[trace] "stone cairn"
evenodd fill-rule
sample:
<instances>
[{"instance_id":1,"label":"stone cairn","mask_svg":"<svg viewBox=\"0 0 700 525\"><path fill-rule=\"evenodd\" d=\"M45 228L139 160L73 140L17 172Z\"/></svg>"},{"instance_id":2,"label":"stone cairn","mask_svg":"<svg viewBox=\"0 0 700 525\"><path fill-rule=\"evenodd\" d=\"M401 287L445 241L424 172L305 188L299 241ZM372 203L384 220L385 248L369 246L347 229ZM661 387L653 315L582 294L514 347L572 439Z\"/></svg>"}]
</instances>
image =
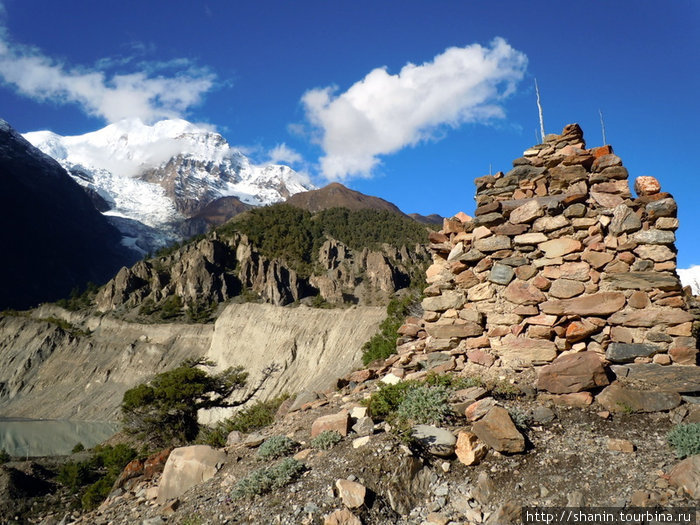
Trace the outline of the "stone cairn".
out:
<instances>
[{"instance_id":1,"label":"stone cairn","mask_svg":"<svg viewBox=\"0 0 700 525\"><path fill-rule=\"evenodd\" d=\"M643 175L635 180L636 199L630 194L627 171L610 146L586 149L581 127L567 124L561 135L547 135L543 143L526 150L509 172L476 178L476 207L474 219L462 213L444 221L443 230L429 234L433 263L428 269L422 318L409 317L399 331L398 353L386 361L384 371L392 371L401 376L418 366L439 371L460 370L469 362L518 370L537 367L537 389L552 394L576 395L583 404L592 402L591 389L596 393L616 376L620 381L604 390L597 399L612 410L646 410L672 408L681 402L680 393L700 391L699 368L674 365L695 365L697 353L693 327L694 319L677 275L675 240L677 204L670 194L661 192L657 179ZM630 382L637 379L646 383L640 391L630 389Z\"/></svg>"}]
</instances>

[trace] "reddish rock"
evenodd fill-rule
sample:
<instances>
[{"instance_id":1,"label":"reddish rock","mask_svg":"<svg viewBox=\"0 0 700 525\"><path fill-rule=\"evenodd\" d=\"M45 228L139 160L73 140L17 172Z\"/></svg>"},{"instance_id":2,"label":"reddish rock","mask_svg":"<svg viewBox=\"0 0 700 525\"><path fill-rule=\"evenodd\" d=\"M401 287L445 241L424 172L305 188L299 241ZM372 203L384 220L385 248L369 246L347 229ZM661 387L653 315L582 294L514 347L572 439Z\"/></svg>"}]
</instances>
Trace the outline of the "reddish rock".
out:
<instances>
[{"instance_id":1,"label":"reddish rock","mask_svg":"<svg viewBox=\"0 0 700 525\"><path fill-rule=\"evenodd\" d=\"M600 327L584 319L579 321L574 321L569 324L566 329L566 340L571 343L582 341L591 335L599 331Z\"/></svg>"},{"instance_id":2,"label":"reddish rock","mask_svg":"<svg viewBox=\"0 0 700 525\"><path fill-rule=\"evenodd\" d=\"M360 519L347 509L343 509L341 510L337 510L324 517L324 525L363 525Z\"/></svg>"},{"instance_id":3,"label":"reddish rock","mask_svg":"<svg viewBox=\"0 0 700 525\"><path fill-rule=\"evenodd\" d=\"M536 287L531 284L517 280L510 283L505 290L504 295L507 300L513 303L521 305L528 305L537 304L545 300L545 296Z\"/></svg>"},{"instance_id":4,"label":"reddish rock","mask_svg":"<svg viewBox=\"0 0 700 525\"><path fill-rule=\"evenodd\" d=\"M683 323L675 326L669 327L666 332L669 336L683 336L687 337L692 335L692 330L693 322L686 322L688 323Z\"/></svg>"},{"instance_id":5,"label":"reddish rock","mask_svg":"<svg viewBox=\"0 0 700 525\"><path fill-rule=\"evenodd\" d=\"M628 300L628 304L632 307L637 309L641 309L646 308L651 304L648 296L646 292L640 291L636 291L631 294Z\"/></svg>"},{"instance_id":6,"label":"reddish rock","mask_svg":"<svg viewBox=\"0 0 700 525\"><path fill-rule=\"evenodd\" d=\"M404 324L397 330L398 334L411 337L415 337L421 329L421 327L417 325L413 324Z\"/></svg>"},{"instance_id":7,"label":"reddish rock","mask_svg":"<svg viewBox=\"0 0 700 525\"><path fill-rule=\"evenodd\" d=\"M517 453L525 450L525 439L515 426L507 410L501 407L495 406L483 417L472 425L472 429L480 441L499 452L512 453Z\"/></svg>"},{"instance_id":8,"label":"reddish rock","mask_svg":"<svg viewBox=\"0 0 700 525\"><path fill-rule=\"evenodd\" d=\"M614 314L609 318L609 323L623 325L630 327L653 327L660 324L673 325L694 321L693 315L681 309L666 309L646 308L643 310L637 310L621 311Z\"/></svg>"},{"instance_id":9,"label":"reddish rock","mask_svg":"<svg viewBox=\"0 0 700 525\"><path fill-rule=\"evenodd\" d=\"M626 301L624 293L620 292L601 292L585 296L571 299L555 300L551 300L540 304L541 311L548 314L559 315L590 315L594 316L609 315L621 310Z\"/></svg>"},{"instance_id":10,"label":"reddish rock","mask_svg":"<svg viewBox=\"0 0 700 525\"><path fill-rule=\"evenodd\" d=\"M659 181L655 178L651 176L641 176L636 178L635 182L634 187L635 192L640 196L647 195L652 195L660 193L661 187Z\"/></svg>"},{"instance_id":11,"label":"reddish rock","mask_svg":"<svg viewBox=\"0 0 700 525\"><path fill-rule=\"evenodd\" d=\"M668 352L674 363L681 365L697 365L697 357L698 351L693 343L695 338L678 338L681 339L688 339L690 344L686 344L683 342L675 342Z\"/></svg>"},{"instance_id":12,"label":"reddish rock","mask_svg":"<svg viewBox=\"0 0 700 525\"><path fill-rule=\"evenodd\" d=\"M568 237L562 237L550 240L539 244L538 247L545 253L545 257L551 259L565 255L574 252L580 251L582 248L581 242L575 239Z\"/></svg>"},{"instance_id":13,"label":"reddish rock","mask_svg":"<svg viewBox=\"0 0 700 525\"><path fill-rule=\"evenodd\" d=\"M552 329L546 326L539 326L533 325L528 328L527 335L532 338L541 339L552 339Z\"/></svg>"},{"instance_id":14,"label":"reddish rock","mask_svg":"<svg viewBox=\"0 0 700 525\"><path fill-rule=\"evenodd\" d=\"M369 380L374 378L376 375L375 371L370 369L366 369L362 370L354 372L348 376L348 381L356 383L362 383Z\"/></svg>"},{"instance_id":15,"label":"reddish rock","mask_svg":"<svg viewBox=\"0 0 700 525\"><path fill-rule=\"evenodd\" d=\"M593 352L585 351L577 353L560 356L549 365L542 367L538 372L537 389L559 394L573 393L598 387L608 385L609 383L600 358Z\"/></svg>"},{"instance_id":16,"label":"reddish rock","mask_svg":"<svg viewBox=\"0 0 700 525\"><path fill-rule=\"evenodd\" d=\"M592 251L585 251L582 256L582 259L588 263L594 268L598 269L603 268L607 264L613 260L614 256L612 253Z\"/></svg>"},{"instance_id":17,"label":"reddish rock","mask_svg":"<svg viewBox=\"0 0 700 525\"><path fill-rule=\"evenodd\" d=\"M534 277L532 281L532 285L538 289L544 291L548 290L551 286L551 281L542 274L541 274Z\"/></svg>"},{"instance_id":18,"label":"reddish rock","mask_svg":"<svg viewBox=\"0 0 700 525\"><path fill-rule=\"evenodd\" d=\"M621 166L622 162L620 158L613 154L606 154L608 155L603 155L596 158L592 165L592 169L594 172L598 172L602 171L607 168L617 166Z\"/></svg>"},{"instance_id":19,"label":"reddish rock","mask_svg":"<svg viewBox=\"0 0 700 525\"><path fill-rule=\"evenodd\" d=\"M470 466L478 464L486 456L488 449L484 444L479 442L478 437L474 433L466 431L460 431L457 436L457 442L455 448L455 453L459 461L465 465Z\"/></svg>"},{"instance_id":20,"label":"reddish rock","mask_svg":"<svg viewBox=\"0 0 700 525\"><path fill-rule=\"evenodd\" d=\"M311 437L314 438L323 432L328 430L337 432L342 436L347 436L350 422L350 417L347 410L343 410L338 413L319 417L313 422L311 432Z\"/></svg>"},{"instance_id":21,"label":"reddish rock","mask_svg":"<svg viewBox=\"0 0 700 525\"><path fill-rule=\"evenodd\" d=\"M465 409L465 416L468 421L472 422L478 420L488 413L492 408L496 406L496 403L494 399L489 397L474 402Z\"/></svg>"},{"instance_id":22,"label":"reddish rock","mask_svg":"<svg viewBox=\"0 0 700 525\"><path fill-rule=\"evenodd\" d=\"M167 448L148 457L144 463L144 475L147 479L151 479L162 472L173 449L171 448Z\"/></svg>"},{"instance_id":23,"label":"reddish rock","mask_svg":"<svg viewBox=\"0 0 700 525\"><path fill-rule=\"evenodd\" d=\"M428 236L429 242L437 244L445 243L449 242L449 237L443 233L437 232L430 232Z\"/></svg>"},{"instance_id":24,"label":"reddish rock","mask_svg":"<svg viewBox=\"0 0 700 525\"><path fill-rule=\"evenodd\" d=\"M674 467L669 474L669 483L674 486L682 488L687 493L694 499L700 499L700 455L695 455L683 460Z\"/></svg>"},{"instance_id":25,"label":"reddish rock","mask_svg":"<svg viewBox=\"0 0 700 525\"><path fill-rule=\"evenodd\" d=\"M635 450L635 445L630 441L625 439L615 438L608 438L607 443L607 450L628 453L633 453Z\"/></svg>"},{"instance_id":26,"label":"reddish rock","mask_svg":"<svg viewBox=\"0 0 700 525\"><path fill-rule=\"evenodd\" d=\"M114 484L113 488L121 488L130 480L137 477L141 476L144 472L144 461L137 459L135 459L130 462L125 467Z\"/></svg>"},{"instance_id":27,"label":"reddish rock","mask_svg":"<svg viewBox=\"0 0 700 525\"><path fill-rule=\"evenodd\" d=\"M476 285L480 282L472 270L466 270L458 274L455 278L455 282L459 289L468 289Z\"/></svg>"},{"instance_id":28,"label":"reddish rock","mask_svg":"<svg viewBox=\"0 0 700 525\"><path fill-rule=\"evenodd\" d=\"M482 350L476 349L471 349L467 351L467 356L469 361L486 367L491 367L495 362L495 357L489 353Z\"/></svg>"},{"instance_id":29,"label":"reddish rock","mask_svg":"<svg viewBox=\"0 0 700 525\"><path fill-rule=\"evenodd\" d=\"M583 293L585 288L584 284L582 282L568 279L558 279L552 283L549 292L550 296L553 297L563 299L568 299L579 295Z\"/></svg>"},{"instance_id":30,"label":"reddish rock","mask_svg":"<svg viewBox=\"0 0 700 525\"><path fill-rule=\"evenodd\" d=\"M339 496L342 500L344 505L350 509L354 509L360 507L364 504L367 492L367 490L365 486L359 483L345 479L338 479L335 484Z\"/></svg>"},{"instance_id":31,"label":"reddish rock","mask_svg":"<svg viewBox=\"0 0 700 525\"><path fill-rule=\"evenodd\" d=\"M609 155L613 154L613 150L612 146L608 145L592 148L589 150L590 154L594 156L596 158L601 157L605 155Z\"/></svg>"},{"instance_id":32,"label":"reddish rock","mask_svg":"<svg viewBox=\"0 0 700 525\"><path fill-rule=\"evenodd\" d=\"M455 214L454 218L455 218L464 223L468 222L472 220L472 218L464 212L461 211L456 214Z\"/></svg>"},{"instance_id":33,"label":"reddish rock","mask_svg":"<svg viewBox=\"0 0 700 525\"><path fill-rule=\"evenodd\" d=\"M464 225L459 219L455 219L443 218L443 225L442 232L445 234L464 232Z\"/></svg>"},{"instance_id":34,"label":"reddish rock","mask_svg":"<svg viewBox=\"0 0 700 525\"><path fill-rule=\"evenodd\" d=\"M589 392L585 391L581 392L562 394L540 394L537 399L541 402L550 402L559 405L575 407L585 407L591 405L593 401L593 395Z\"/></svg>"},{"instance_id":35,"label":"reddish rock","mask_svg":"<svg viewBox=\"0 0 700 525\"><path fill-rule=\"evenodd\" d=\"M488 336L484 335L480 337L470 338L466 340L466 347L469 349L487 348L490 346L490 342Z\"/></svg>"}]
</instances>

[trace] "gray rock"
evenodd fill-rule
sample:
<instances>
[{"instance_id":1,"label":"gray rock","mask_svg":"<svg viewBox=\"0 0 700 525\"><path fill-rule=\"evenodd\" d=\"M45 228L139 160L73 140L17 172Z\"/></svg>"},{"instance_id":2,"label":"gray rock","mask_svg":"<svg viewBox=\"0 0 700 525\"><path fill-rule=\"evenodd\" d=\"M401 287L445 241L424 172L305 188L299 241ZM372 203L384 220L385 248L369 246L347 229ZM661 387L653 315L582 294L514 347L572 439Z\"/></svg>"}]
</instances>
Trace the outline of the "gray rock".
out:
<instances>
[{"instance_id":1,"label":"gray rock","mask_svg":"<svg viewBox=\"0 0 700 525\"><path fill-rule=\"evenodd\" d=\"M606 358L610 361L618 363L632 362L636 357L650 357L662 350L660 347L652 344L632 343L621 343L613 342L608 347L606 351Z\"/></svg>"},{"instance_id":2,"label":"gray rock","mask_svg":"<svg viewBox=\"0 0 700 525\"><path fill-rule=\"evenodd\" d=\"M641 227L641 221L634 211L624 204L620 204L613 209L613 217L608 229L612 233L616 235L633 232L639 230Z\"/></svg>"},{"instance_id":3,"label":"gray rock","mask_svg":"<svg viewBox=\"0 0 700 525\"><path fill-rule=\"evenodd\" d=\"M533 421L540 424L544 424L548 423L552 421L556 418L556 414L550 408L543 406L535 406L530 412L530 416Z\"/></svg>"},{"instance_id":4,"label":"gray rock","mask_svg":"<svg viewBox=\"0 0 700 525\"><path fill-rule=\"evenodd\" d=\"M489 237L480 239L474 243L474 247L481 252L491 252L509 249L511 248L511 239L507 236L499 235Z\"/></svg>"},{"instance_id":5,"label":"gray rock","mask_svg":"<svg viewBox=\"0 0 700 525\"><path fill-rule=\"evenodd\" d=\"M506 285L510 283L514 277L515 273L512 267L501 264L494 264L489 275L489 280L497 284Z\"/></svg>"},{"instance_id":6,"label":"gray rock","mask_svg":"<svg viewBox=\"0 0 700 525\"><path fill-rule=\"evenodd\" d=\"M700 367L682 366L664 366L653 363L636 363L625 365L614 365L610 367L613 372L619 378L626 378L635 381L640 381L655 388L670 392L690 393L700 391Z\"/></svg>"},{"instance_id":7,"label":"gray rock","mask_svg":"<svg viewBox=\"0 0 700 525\"><path fill-rule=\"evenodd\" d=\"M412 431L413 438L427 450L431 454L442 457L446 457L450 456L454 453L456 442L456 438L454 434L448 430L430 425L416 425Z\"/></svg>"},{"instance_id":8,"label":"gray rock","mask_svg":"<svg viewBox=\"0 0 700 525\"><path fill-rule=\"evenodd\" d=\"M673 198L666 198L651 202L646 205L646 210L650 217L675 217L677 212L677 204Z\"/></svg>"},{"instance_id":9,"label":"gray rock","mask_svg":"<svg viewBox=\"0 0 700 525\"><path fill-rule=\"evenodd\" d=\"M646 290L659 289L665 291L681 290L681 284L678 278L673 274L667 272L641 271L632 271L630 272L604 275L604 280L608 282L616 289L631 289ZM653 263L648 262L648 266L653 267Z\"/></svg>"},{"instance_id":10,"label":"gray rock","mask_svg":"<svg viewBox=\"0 0 700 525\"><path fill-rule=\"evenodd\" d=\"M632 240L640 244L671 244L675 242L675 235L672 231L664 230L651 229L649 230L644 230L634 233L631 237Z\"/></svg>"},{"instance_id":11,"label":"gray rock","mask_svg":"<svg viewBox=\"0 0 700 525\"><path fill-rule=\"evenodd\" d=\"M374 425L373 420L369 417L363 417L358 419L356 423L352 426L352 430L357 433L358 436L368 436L373 434L374 429Z\"/></svg>"}]
</instances>

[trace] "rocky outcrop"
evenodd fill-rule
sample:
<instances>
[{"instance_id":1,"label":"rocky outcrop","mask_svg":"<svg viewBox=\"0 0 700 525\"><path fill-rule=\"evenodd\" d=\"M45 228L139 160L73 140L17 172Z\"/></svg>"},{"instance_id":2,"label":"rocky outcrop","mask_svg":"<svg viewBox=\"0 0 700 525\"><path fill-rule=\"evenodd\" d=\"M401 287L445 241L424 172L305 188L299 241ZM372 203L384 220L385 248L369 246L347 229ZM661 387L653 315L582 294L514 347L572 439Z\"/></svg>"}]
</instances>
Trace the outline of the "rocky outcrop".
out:
<instances>
[{"instance_id":1,"label":"rocky outcrop","mask_svg":"<svg viewBox=\"0 0 700 525\"><path fill-rule=\"evenodd\" d=\"M89 281L101 284L106 281L124 264L131 264L136 258L136 254L120 245L120 235L95 208L90 199L57 162L42 153L23 138L4 121L0 119L0 219L3 225L0 235L0 243L4 256L0 258L0 308L26 308L67 296L75 288L84 288Z\"/></svg>"},{"instance_id":2,"label":"rocky outcrop","mask_svg":"<svg viewBox=\"0 0 700 525\"><path fill-rule=\"evenodd\" d=\"M255 399L265 399L306 389L322 391L335 383L337 377L345 375L360 365L363 343L375 334L378 326L386 315L384 307L354 307L343 309L283 308L265 304L230 304L220 314L215 324L142 324L125 322L108 316L88 317L48 306L33 312L36 317L0 316L0 412L5 417L98 420L118 420L120 402L126 390L150 379L153 375L174 367L187 358L202 356L212 359L222 368L241 365L250 372L249 385L255 385L263 368L274 363L280 368ZM212 419L217 414L208 414L207 419ZM66 322L62 325L58 323L59 317Z\"/></svg>"},{"instance_id":3,"label":"rocky outcrop","mask_svg":"<svg viewBox=\"0 0 700 525\"><path fill-rule=\"evenodd\" d=\"M409 285L413 275L421 271L427 253L421 245L412 250L384 245L378 250L365 249L358 252L333 239L328 239L321 247L317 256L318 263L310 276L301 274L285 261L264 257L244 234L234 233L223 236L214 233L203 239L188 244L166 256L142 261L130 268L123 267L112 281L101 289L96 299L97 309L102 312L140 307L147 303L156 305L173 296L178 296L186 308L223 302L238 296L246 289L254 291L263 301L276 305L286 305L317 294L328 303L385 304L396 291Z\"/></svg>"}]
</instances>

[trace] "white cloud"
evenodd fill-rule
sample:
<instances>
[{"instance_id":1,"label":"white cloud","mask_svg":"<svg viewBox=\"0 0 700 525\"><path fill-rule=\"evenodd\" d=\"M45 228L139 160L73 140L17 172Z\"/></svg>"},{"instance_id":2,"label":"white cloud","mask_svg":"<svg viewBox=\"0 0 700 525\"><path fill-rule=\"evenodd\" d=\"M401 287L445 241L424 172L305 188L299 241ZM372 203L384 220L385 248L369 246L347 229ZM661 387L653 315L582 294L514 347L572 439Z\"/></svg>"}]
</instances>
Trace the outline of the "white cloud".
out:
<instances>
[{"instance_id":1,"label":"white cloud","mask_svg":"<svg viewBox=\"0 0 700 525\"><path fill-rule=\"evenodd\" d=\"M380 162L379 157L439 136L446 127L455 127L468 122L484 122L505 116L500 102L514 91L517 83L522 79L527 65L527 57L497 37L488 48L475 44L460 48L456 47L449 48L429 62L419 65L408 63L395 75L389 74L385 68L376 68L342 94L336 94L336 88L329 87L313 89L303 94L302 101L308 120L313 128L315 140L320 144L324 153L320 160L320 168L323 175L331 181L356 176L369 177Z\"/></svg>"},{"instance_id":2,"label":"white cloud","mask_svg":"<svg viewBox=\"0 0 700 525\"><path fill-rule=\"evenodd\" d=\"M11 43L7 37L4 27L0 27L0 81L13 87L18 93L39 101L61 104L78 104L86 114L102 118L111 123L127 118L137 117L147 122L181 116L191 107L200 103L204 94L214 86L215 76L209 69L194 67L187 59L175 59L167 62L139 63L137 72L107 74L104 69L118 65L125 66L132 62L130 58L100 60L92 69L67 66L46 56L36 49ZM167 75L161 72L165 67L170 69Z\"/></svg>"},{"instance_id":3,"label":"white cloud","mask_svg":"<svg viewBox=\"0 0 700 525\"><path fill-rule=\"evenodd\" d=\"M293 149L288 147L285 143L277 145L268 152L269 162L272 164L280 164L291 165L303 163L303 157Z\"/></svg>"}]
</instances>

